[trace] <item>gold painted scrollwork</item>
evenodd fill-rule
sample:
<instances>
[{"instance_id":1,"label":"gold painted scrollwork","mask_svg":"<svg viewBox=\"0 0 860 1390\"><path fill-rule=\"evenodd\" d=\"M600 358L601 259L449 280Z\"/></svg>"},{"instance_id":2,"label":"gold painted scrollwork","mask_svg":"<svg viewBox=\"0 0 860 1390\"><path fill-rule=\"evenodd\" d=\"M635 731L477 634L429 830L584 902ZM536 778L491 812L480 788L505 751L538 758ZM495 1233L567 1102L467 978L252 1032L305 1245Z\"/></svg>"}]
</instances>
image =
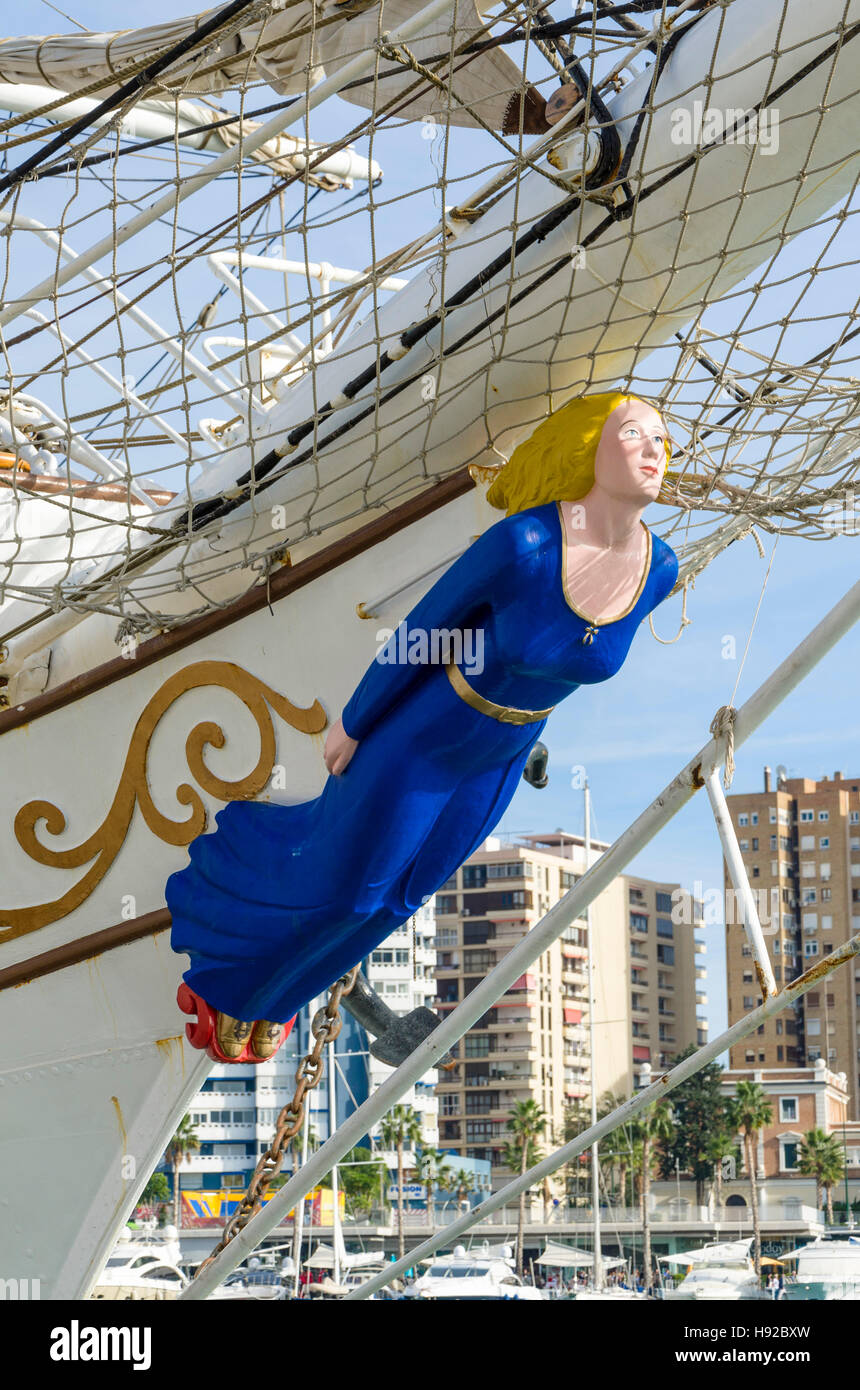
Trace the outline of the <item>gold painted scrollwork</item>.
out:
<instances>
[{"instance_id":1,"label":"gold painted scrollwork","mask_svg":"<svg viewBox=\"0 0 860 1390\"><path fill-rule=\"evenodd\" d=\"M191 664L168 679L149 701L135 724L115 797L101 825L80 845L60 850L41 843L36 830L43 822L45 835L56 837L67 827L62 810L46 800L31 801L19 809L14 821L14 834L25 854L39 864L66 870L91 865L74 887L52 902L21 909L0 909L0 930L6 940L34 931L69 914L87 899L109 870L125 840L136 805L152 833L169 845L185 846L204 831L207 811L198 790L188 782L181 782L176 791L176 802L191 809L184 819L173 820L154 805L147 779L147 758L152 737L162 717L182 694L202 686L215 686L235 694L253 717L260 737L260 754L254 769L244 777L232 782L217 777L204 762L206 747L222 748L227 740L220 726L209 721L194 726L184 744L188 769L195 782L204 791L224 801L253 798L263 789L272 773L277 745L270 708L297 731L313 735L326 728L327 718L318 699L308 708L299 707L239 666L229 662L209 660Z\"/></svg>"}]
</instances>

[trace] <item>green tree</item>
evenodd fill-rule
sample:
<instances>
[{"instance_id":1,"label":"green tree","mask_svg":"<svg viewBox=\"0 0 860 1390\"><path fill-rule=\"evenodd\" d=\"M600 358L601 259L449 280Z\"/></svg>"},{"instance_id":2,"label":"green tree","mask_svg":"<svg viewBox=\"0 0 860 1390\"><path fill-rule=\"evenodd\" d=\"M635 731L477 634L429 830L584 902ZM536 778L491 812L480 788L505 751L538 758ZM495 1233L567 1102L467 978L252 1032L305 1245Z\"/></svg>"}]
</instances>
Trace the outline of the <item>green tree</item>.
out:
<instances>
[{"instance_id":1,"label":"green tree","mask_svg":"<svg viewBox=\"0 0 860 1390\"><path fill-rule=\"evenodd\" d=\"M353 1214L368 1213L379 1198L379 1180L380 1168L385 1166L382 1159L365 1147L356 1147L349 1151L338 1166L338 1179Z\"/></svg>"},{"instance_id":2,"label":"green tree","mask_svg":"<svg viewBox=\"0 0 860 1390\"><path fill-rule=\"evenodd\" d=\"M547 1117L543 1109L532 1099L515 1103L510 1113L508 1128L514 1139L505 1145L504 1154L505 1164L522 1175L540 1159L537 1141L546 1129ZM525 1192L519 1195L517 1241L517 1272L522 1278L524 1252Z\"/></svg>"},{"instance_id":3,"label":"green tree","mask_svg":"<svg viewBox=\"0 0 860 1390\"><path fill-rule=\"evenodd\" d=\"M844 1150L837 1136L816 1128L805 1133L801 1142L798 1165L800 1172L815 1179L818 1210L822 1208L822 1192L826 1192L828 1223L833 1224L834 1217L833 1212L832 1187L844 1177L845 1157Z\"/></svg>"},{"instance_id":4,"label":"green tree","mask_svg":"<svg viewBox=\"0 0 860 1390\"><path fill-rule=\"evenodd\" d=\"M170 1190L168 1180L165 1173L159 1171L153 1172L142 1192L139 1201L139 1205L155 1206L168 1203L170 1196Z\"/></svg>"},{"instance_id":5,"label":"green tree","mask_svg":"<svg viewBox=\"0 0 860 1390\"><path fill-rule=\"evenodd\" d=\"M660 1100L639 1114L634 1120L632 1126L635 1138L641 1146L639 1150L641 1157L641 1207L643 1230L643 1245L644 1277L646 1290L651 1288L653 1280L651 1249L650 1198L650 1184L654 1162L663 1157L663 1146L670 1142L674 1134L672 1111L667 1100Z\"/></svg>"},{"instance_id":6,"label":"green tree","mask_svg":"<svg viewBox=\"0 0 860 1390\"><path fill-rule=\"evenodd\" d=\"M198 1136L193 1127L190 1116L186 1114L165 1149L164 1160L171 1166L173 1174L173 1223L178 1229L180 1224L179 1168L183 1161L190 1161L191 1154L199 1150L200 1144Z\"/></svg>"},{"instance_id":7,"label":"green tree","mask_svg":"<svg viewBox=\"0 0 860 1390\"><path fill-rule=\"evenodd\" d=\"M735 1096L729 1101L728 1110L730 1122L743 1136L744 1156L750 1187L751 1208L754 1233L754 1261L757 1274L761 1275L761 1238L757 1180L757 1160L756 1153L758 1132L773 1119L772 1106L760 1084L756 1082L740 1081L736 1087Z\"/></svg>"},{"instance_id":8,"label":"green tree","mask_svg":"<svg viewBox=\"0 0 860 1390\"><path fill-rule=\"evenodd\" d=\"M449 1189L455 1193L457 1202L459 1208L474 1189L474 1178L471 1172L461 1168L449 1174Z\"/></svg>"},{"instance_id":9,"label":"green tree","mask_svg":"<svg viewBox=\"0 0 860 1390\"><path fill-rule=\"evenodd\" d=\"M403 1160L404 1146L407 1144L414 1150L421 1140L421 1124L418 1116L411 1105L396 1104L381 1122L381 1130L382 1140L386 1147L395 1149L397 1156L397 1170L398 1192L397 1202L398 1224L398 1254L401 1259L405 1253L404 1210L403 1190L404 1184L404 1164Z\"/></svg>"},{"instance_id":10,"label":"green tree","mask_svg":"<svg viewBox=\"0 0 860 1390\"><path fill-rule=\"evenodd\" d=\"M712 1166L716 1215L719 1218L723 1203L722 1189L723 1173L723 1160L728 1157L735 1157L737 1153L737 1140L726 1122L722 1122L719 1126L711 1131L705 1140L704 1151L708 1161Z\"/></svg>"},{"instance_id":11,"label":"green tree","mask_svg":"<svg viewBox=\"0 0 860 1390\"><path fill-rule=\"evenodd\" d=\"M710 1063L671 1091L674 1134L661 1148L659 1175L664 1180L675 1177L677 1163L680 1171L690 1174L695 1180L697 1205L704 1205L706 1188L712 1181L714 1160L709 1155L708 1141L711 1135L725 1126L727 1103L720 1084L723 1069L716 1063ZM670 1061L672 1067L698 1050L692 1044Z\"/></svg>"},{"instance_id":12,"label":"green tree","mask_svg":"<svg viewBox=\"0 0 860 1390\"><path fill-rule=\"evenodd\" d=\"M433 1149L425 1149L417 1156L416 1165L416 1170L419 1182L425 1187L428 1227L433 1227L433 1193L435 1187L444 1185L444 1178L450 1167L446 1156L443 1152Z\"/></svg>"}]
</instances>

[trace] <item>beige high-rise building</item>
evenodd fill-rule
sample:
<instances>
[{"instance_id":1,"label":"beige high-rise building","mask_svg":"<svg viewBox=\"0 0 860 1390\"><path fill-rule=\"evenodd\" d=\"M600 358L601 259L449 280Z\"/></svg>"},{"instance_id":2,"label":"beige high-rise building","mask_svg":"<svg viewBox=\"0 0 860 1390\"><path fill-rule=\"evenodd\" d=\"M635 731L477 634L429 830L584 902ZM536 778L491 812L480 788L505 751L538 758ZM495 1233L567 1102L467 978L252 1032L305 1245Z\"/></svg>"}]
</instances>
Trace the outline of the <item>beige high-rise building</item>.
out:
<instances>
[{"instance_id":1,"label":"beige high-rise building","mask_svg":"<svg viewBox=\"0 0 860 1390\"><path fill-rule=\"evenodd\" d=\"M772 777L770 768L764 768L763 790L755 793L735 793L727 798L751 886L756 889L777 985L785 985L860 929L860 777L844 777L840 771L824 779ZM731 1068L811 1066L821 1057L830 1071L846 1073L850 1116L860 1118L860 1031L858 1000L860 968L848 964L832 973L788 1010L767 1021L751 1036L731 1048ZM728 1013L731 1024L760 1003L752 955L736 913L728 909L726 929Z\"/></svg>"},{"instance_id":2,"label":"beige high-rise building","mask_svg":"<svg viewBox=\"0 0 860 1390\"><path fill-rule=\"evenodd\" d=\"M439 1076L439 1147L492 1162L495 1185L509 1174L502 1159L509 1114L515 1102L534 1099L550 1119L547 1141L562 1136L565 1106L590 1098L591 1062L587 977L588 931L584 916L572 924L463 1038L457 1068ZM702 969L692 926L675 926L657 905L675 886L618 876L591 905L594 951L596 1091L629 1095L642 1062L663 1066L666 1058L705 1035L697 1028L695 971ZM518 837L512 844L491 837L439 891L436 898L436 1010L452 1010L578 880L587 868L583 837L558 831ZM608 846L592 840L590 863L594 863Z\"/></svg>"}]
</instances>

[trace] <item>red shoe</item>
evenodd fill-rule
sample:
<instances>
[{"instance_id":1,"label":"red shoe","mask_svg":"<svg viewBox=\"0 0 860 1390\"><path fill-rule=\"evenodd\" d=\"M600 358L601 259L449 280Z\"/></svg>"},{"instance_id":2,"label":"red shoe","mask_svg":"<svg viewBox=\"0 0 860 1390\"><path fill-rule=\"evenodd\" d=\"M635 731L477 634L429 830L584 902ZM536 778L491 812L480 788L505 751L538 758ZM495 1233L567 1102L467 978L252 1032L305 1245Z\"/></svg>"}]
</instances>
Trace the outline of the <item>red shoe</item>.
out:
<instances>
[{"instance_id":1,"label":"red shoe","mask_svg":"<svg viewBox=\"0 0 860 1390\"><path fill-rule=\"evenodd\" d=\"M183 981L177 991L177 1004L183 1013L197 1016L194 1020L186 1025L186 1035L191 1046L199 1050L205 1050L214 1061L231 1064L257 1064L273 1057L291 1029L295 1018L282 1025L263 1020L246 1022L214 1009Z\"/></svg>"}]
</instances>

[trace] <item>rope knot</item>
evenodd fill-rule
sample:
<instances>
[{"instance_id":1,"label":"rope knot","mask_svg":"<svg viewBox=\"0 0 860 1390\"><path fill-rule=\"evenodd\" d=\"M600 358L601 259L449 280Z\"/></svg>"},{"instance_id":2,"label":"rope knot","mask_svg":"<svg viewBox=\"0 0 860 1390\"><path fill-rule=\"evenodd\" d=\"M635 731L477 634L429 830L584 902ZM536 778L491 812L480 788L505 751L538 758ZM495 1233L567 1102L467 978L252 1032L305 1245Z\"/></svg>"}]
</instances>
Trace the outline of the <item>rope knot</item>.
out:
<instances>
[{"instance_id":1,"label":"rope knot","mask_svg":"<svg viewBox=\"0 0 860 1390\"><path fill-rule=\"evenodd\" d=\"M733 705L724 705L718 709L710 725L710 731L716 741L725 740L725 754L723 780L723 785L727 791L730 787L733 779L735 767L734 762L734 722L737 712Z\"/></svg>"}]
</instances>

